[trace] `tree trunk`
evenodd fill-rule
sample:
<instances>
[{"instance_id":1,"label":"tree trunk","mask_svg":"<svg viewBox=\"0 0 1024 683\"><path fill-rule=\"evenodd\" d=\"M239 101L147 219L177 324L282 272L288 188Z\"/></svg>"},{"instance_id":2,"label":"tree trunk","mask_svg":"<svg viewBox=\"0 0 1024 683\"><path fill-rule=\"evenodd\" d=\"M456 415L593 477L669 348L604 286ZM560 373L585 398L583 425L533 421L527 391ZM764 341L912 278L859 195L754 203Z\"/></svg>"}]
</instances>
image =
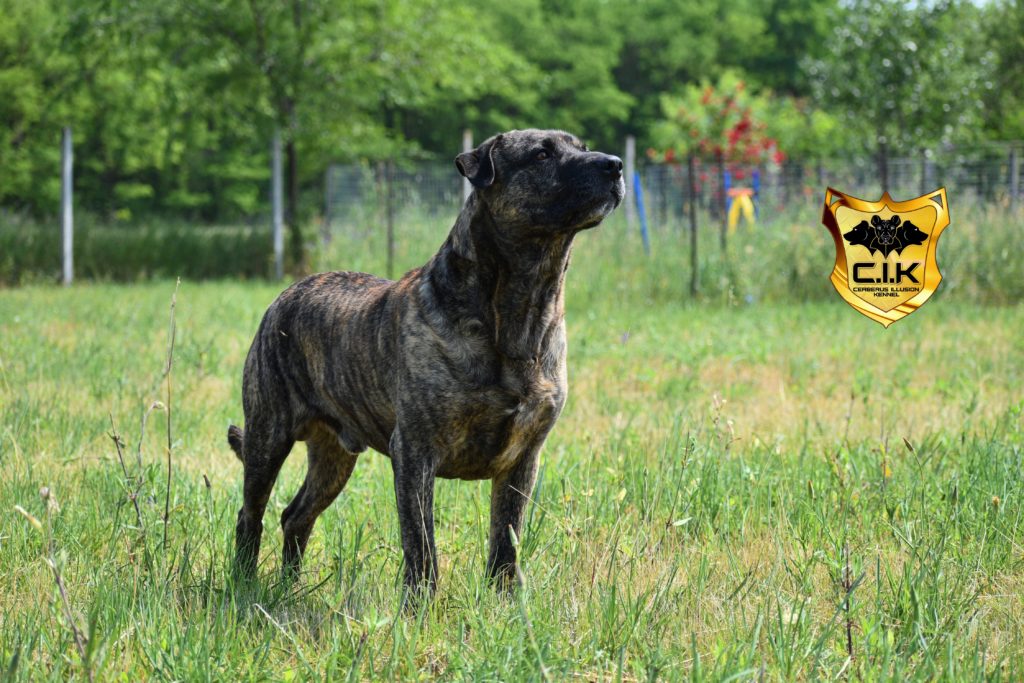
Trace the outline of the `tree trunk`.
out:
<instances>
[{"instance_id":1,"label":"tree trunk","mask_svg":"<svg viewBox=\"0 0 1024 683\"><path fill-rule=\"evenodd\" d=\"M385 195L386 245L387 249L386 260L386 274L389 279L394 279L394 258L395 246L394 223L394 196L393 191L394 169L393 161L390 159L384 164L385 182Z\"/></svg>"},{"instance_id":2,"label":"tree trunk","mask_svg":"<svg viewBox=\"0 0 1024 683\"><path fill-rule=\"evenodd\" d=\"M292 265L297 274L303 274L308 269L305 260L305 252L299 218L299 182L297 146L295 140L297 132L297 119L294 101L289 99L286 104L287 110L289 132L285 146L286 164L286 180L285 221L288 227L289 242Z\"/></svg>"},{"instance_id":3,"label":"tree trunk","mask_svg":"<svg viewBox=\"0 0 1024 683\"><path fill-rule=\"evenodd\" d=\"M286 154L287 161L286 200L286 219L289 229L293 267L300 275L308 271L308 265L305 260L305 251L299 219L299 178L296 139L299 130L296 102L294 97L289 97L286 102L289 134L287 139ZM295 65L302 65L305 61L306 43L304 39L302 15L303 3L298 0L292 0L292 21L295 33L299 38L296 42Z\"/></svg>"},{"instance_id":4,"label":"tree trunk","mask_svg":"<svg viewBox=\"0 0 1024 683\"><path fill-rule=\"evenodd\" d=\"M888 163L888 151L887 142L880 141L878 151L878 167L882 193L888 192L889 186Z\"/></svg>"},{"instance_id":5,"label":"tree trunk","mask_svg":"<svg viewBox=\"0 0 1024 683\"><path fill-rule=\"evenodd\" d=\"M298 159L295 141L290 138L286 146L286 174L287 178L286 187L286 204L285 211L287 224L289 228L289 239L291 243L291 253L294 266L301 272L305 271L304 248L298 214Z\"/></svg>"}]
</instances>

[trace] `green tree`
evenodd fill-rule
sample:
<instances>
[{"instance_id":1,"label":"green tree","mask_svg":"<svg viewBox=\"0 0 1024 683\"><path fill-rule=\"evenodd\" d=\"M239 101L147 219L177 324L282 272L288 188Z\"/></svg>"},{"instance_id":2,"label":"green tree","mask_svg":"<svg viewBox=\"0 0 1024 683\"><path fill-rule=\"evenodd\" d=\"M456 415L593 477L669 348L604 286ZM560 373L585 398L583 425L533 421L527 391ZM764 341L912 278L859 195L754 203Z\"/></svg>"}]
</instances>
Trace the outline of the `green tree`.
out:
<instances>
[{"instance_id":1,"label":"green tree","mask_svg":"<svg viewBox=\"0 0 1024 683\"><path fill-rule=\"evenodd\" d=\"M688 0L651 0L641 3L623 3L617 6L618 23L624 36L621 56L615 69L616 79L622 89L635 99L625 131L640 135L642 144L655 144L656 140L645 137L662 117L661 97L666 93L675 93L688 84L720 78L726 71L741 72L752 87L769 87L784 94L807 95L810 86L798 64L800 59L819 50L827 31L827 9L834 4L831 0L772 0L768 2L717 0L710 2L692 2Z\"/></svg>"},{"instance_id":2,"label":"green tree","mask_svg":"<svg viewBox=\"0 0 1024 683\"><path fill-rule=\"evenodd\" d=\"M442 99L465 100L485 88L493 72L512 56L506 50L492 49L474 28L473 14L467 4L441 2L361 1L345 4L330 0L226 0L196 3L189 1L175 5L171 19L179 19L186 27L184 48L200 62L218 56L227 68L210 74L216 83L234 86L224 91L222 97L248 102L249 110L265 132L275 125L283 131L286 169L286 221L290 227L291 256L297 264L303 260L299 205L300 184L316 178L332 158L389 158L409 155L410 142L404 131L413 130L416 113ZM299 161L304 157L311 161L304 166Z\"/></svg>"},{"instance_id":3,"label":"green tree","mask_svg":"<svg viewBox=\"0 0 1024 683\"><path fill-rule=\"evenodd\" d=\"M616 13L610 4L597 0L575 0L558 4L537 0L514 0L489 6L493 16L493 44L503 44L521 58L505 73L509 87L491 87L485 90L479 106L470 110L471 121L488 132L515 127L563 128L587 137L592 144L605 147L618 143L617 132L628 117L632 99L615 83L614 70L619 56L621 33L615 25Z\"/></svg>"},{"instance_id":4,"label":"green tree","mask_svg":"<svg viewBox=\"0 0 1024 683\"><path fill-rule=\"evenodd\" d=\"M754 84L769 88L776 93L800 98L811 94L811 84L807 72L801 67L804 62L824 56L830 30L829 17L835 5L834 0L770 0L755 6L761 15L764 27L763 36L754 46L743 51L737 62Z\"/></svg>"},{"instance_id":5,"label":"green tree","mask_svg":"<svg viewBox=\"0 0 1024 683\"><path fill-rule=\"evenodd\" d=\"M984 111L980 94L985 82L985 67L972 57L979 32L980 10L971 3L950 2L910 4L885 2L881 0L855 0L837 10L827 55L818 60L807 60L806 67L814 77L815 99L820 107L839 114L845 127L878 155L882 187L887 187L887 159L891 150L906 151L971 139L976 135Z\"/></svg>"},{"instance_id":6,"label":"green tree","mask_svg":"<svg viewBox=\"0 0 1024 683\"><path fill-rule=\"evenodd\" d=\"M75 110L70 101L75 83L76 59L62 48L71 28L70 17L52 2L25 3L19 0L0 0L0 64L0 204L23 209L57 202L59 195L59 129L70 122L70 114Z\"/></svg>"},{"instance_id":7,"label":"green tree","mask_svg":"<svg viewBox=\"0 0 1024 683\"><path fill-rule=\"evenodd\" d=\"M771 95L767 92L753 92L738 73L730 71L724 73L714 84L706 80L699 84L685 86L679 96L666 95L661 99L664 116L657 129L657 138L662 149L673 157L695 155L700 158L728 163L757 163L771 159L778 150L776 141L771 136L765 115L771 106Z\"/></svg>"},{"instance_id":8,"label":"green tree","mask_svg":"<svg viewBox=\"0 0 1024 683\"><path fill-rule=\"evenodd\" d=\"M977 59L984 66L990 69L991 76L987 82L985 90L986 96L985 128L987 133L996 139L1018 141L1024 140L1024 4L1018 0L1011 0L997 3L987 8L983 21L986 40L982 41Z\"/></svg>"}]
</instances>

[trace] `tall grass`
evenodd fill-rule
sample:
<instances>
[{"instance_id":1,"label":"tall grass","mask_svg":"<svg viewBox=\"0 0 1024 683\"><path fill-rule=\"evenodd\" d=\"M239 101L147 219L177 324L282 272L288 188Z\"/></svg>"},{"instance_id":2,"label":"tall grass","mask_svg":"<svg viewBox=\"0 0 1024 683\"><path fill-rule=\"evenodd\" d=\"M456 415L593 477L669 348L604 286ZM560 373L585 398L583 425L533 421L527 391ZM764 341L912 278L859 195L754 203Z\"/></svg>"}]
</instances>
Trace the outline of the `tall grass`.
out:
<instances>
[{"instance_id":1,"label":"tall grass","mask_svg":"<svg viewBox=\"0 0 1024 683\"><path fill-rule=\"evenodd\" d=\"M740 303L830 300L836 293L827 279L835 260L833 240L820 221L820 207L805 206L779 214L763 215L755 228L743 226L727 236L727 250L721 250L719 222L702 213L698 222L698 300L703 302ZM604 296L610 293L653 304L690 300L691 260L689 224L651 221L651 255L644 254L638 226L630 233L620 210L601 226L578 237L573 266L576 295ZM1024 232L1024 223L1005 210L968 207L960 214L954 205L952 222L939 239L938 260L945 279L938 295L976 304L1005 304L1024 299L1024 263L1014 246ZM386 261L386 244L384 230L345 226L329 246L314 249L314 269L350 269L384 273ZM453 217L408 213L396 221L396 274L425 262L448 234Z\"/></svg>"},{"instance_id":2,"label":"tall grass","mask_svg":"<svg viewBox=\"0 0 1024 683\"><path fill-rule=\"evenodd\" d=\"M0 292L0 672L9 680L307 680L311 679L616 680L945 680L1018 679L1024 675L1021 494L1024 489L1023 307L971 307L951 293L886 331L836 300L790 305L722 296L728 305L687 306L676 278L645 280L642 256L613 224L580 238L568 283L570 399L548 443L521 542L526 588L512 600L498 598L483 581L489 497L487 482L439 482L436 503L441 572L440 594L417 615L399 609L401 554L389 461L371 452L362 457L346 490L317 524L299 583L279 584L281 540L277 520L305 474L300 445L286 465L268 507L258 584L233 586L229 570L241 469L224 442L226 425L241 418L238 377L259 316L281 287L271 283L183 283L177 300L170 511L165 521L166 467L165 384L168 306L175 284L36 286ZM348 254L343 263L374 270L377 253ZM415 264L434 248L425 238L399 260Z\"/></svg>"},{"instance_id":3,"label":"tall grass","mask_svg":"<svg viewBox=\"0 0 1024 683\"><path fill-rule=\"evenodd\" d=\"M757 228L743 227L728 237L728 249L719 248L719 222L702 213L699 222L699 300L707 303L817 301L836 296L827 279L834 261L834 245L820 221L820 206L802 205L780 213L763 212ZM167 220L131 225L106 225L86 216L75 234L76 273L86 279L132 281L180 276L190 279L267 276L273 269L269 227L258 223L242 226L203 226ZM690 299L690 235L688 225L673 217L664 222L651 219L652 255L644 255L638 230L628 233L622 210L600 227L580 237L574 274L598 297L611 290L654 303ZM952 223L942 235L937 256L945 279L937 295L975 304L1006 304L1024 298L1024 262L1014 247L1024 230L1024 222L1004 209L973 206L952 207ZM312 270L347 269L386 274L386 237L380 212L361 211L356 220L335 225L334 238L326 245L320 242L321 225L316 221L305 228ZM60 271L60 248L58 227L0 215L0 284L56 281ZM446 236L456 213L436 213L414 208L400 213L395 219L395 276L428 260ZM606 288L604 280L615 278L616 288Z\"/></svg>"},{"instance_id":4,"label":"tall grass","mask_svg":"<svg viewBox=\"0 0 1024 683\"><path fill-rule=\"evenodd\" d=\"M163 222L131 229L86 223L75 242L83 283L67 291L50 285L59 265L55 229L35 224L0 224L0 280L29 285L0 292L0 678L12 680L306 680L310 679L617 680L1017 680L1024 676L1022 526L1024 385L1024 267L1014 246L1020 225L1005 214L953 206L953 221L941 239L938 258L945 278L933 302L886 331L836 298L828 279L834 258L832 240L811 208L775 216L731 234L724 254L710 218L701 216L699 296L689 295L689 236L684 225L652 223L650 257L620 215L578 238L566 288L571 397L548 443L521 542L526 588L512 600L498 598L484 581L489 484L441 481L436 498L441 580L438 598L411 617L399 609L401 553L389 463L376 453L363 456L346 490L316 525L300 582L279 584L280 514L303 479L301 445L286 465L268 507L258 584L234 586L229 570L242 475L223 438L228 424L241 418L238 377L261 313L284 284L266 282L270 238L261 226L221 230ZM312 268L385 271L384 233L373 225L343 226L325 248L309 229ZM396 274L425 262L443 240L454 217L413 212L397 219ZM173 434L167 434L167 316L176 274L186 278L177 299L173 375ZM249 282L198 282L232 275L252 276Z\"/></svg>"}]
</instances>

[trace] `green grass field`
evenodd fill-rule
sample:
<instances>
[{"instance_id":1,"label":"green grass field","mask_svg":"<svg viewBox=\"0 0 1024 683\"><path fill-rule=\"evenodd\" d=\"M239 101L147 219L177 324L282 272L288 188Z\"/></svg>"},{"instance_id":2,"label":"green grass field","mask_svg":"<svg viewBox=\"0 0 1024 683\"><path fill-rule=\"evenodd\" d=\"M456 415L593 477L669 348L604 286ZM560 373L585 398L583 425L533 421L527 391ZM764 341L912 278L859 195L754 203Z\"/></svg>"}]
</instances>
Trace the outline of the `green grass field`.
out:
<instances>
[{"instance_id":1,"label":"green grass field","mask_svg":"<svg viewBox=\"0 0 1024 683\"><path fill-rule=\"evenodd\" d=\"M757 295L771 277L747 270L746 287L718 287L700 303L686 302L685 253L663 247L649 265L616 223L579 238L568 283L570 398L544 452L541 478L520 543L526 587L515 599L500 599L484 583L489 483L439 482L436 504L441 576L437 598L416 616L399 610L401 555L389 461L365 453L345 491L318 522L299 583L279 585L280 515L305 473L301 444L287 464L268 507L259 588L232 587L228 576L242 470L223 438L228 422L241 420L240 369L260 316L282 286L263 282L182 282L177 301L171 408L170 516L163 524L167 484L167 382L163 379L173 281L0 290L0 677L13 679L182 680L447 679L478 680L966 680L1024 678L1024 562L1021 494L1024 487L1024 306L976 295L1001 291L975 272L980 252L950 246L985 227L955 223L939 252L948 282L924 308L886 331L828 293L832 243L822 227L799 253L798 289L790 299ZM337 250L320 265L378 267L378 260ZM399 255L403 265L414 263L442 240L442 231ZM124 473L111 435L111 418L123 442ZM996 249L989 258L1017 263Z\"/></svg>"}]
</instances>

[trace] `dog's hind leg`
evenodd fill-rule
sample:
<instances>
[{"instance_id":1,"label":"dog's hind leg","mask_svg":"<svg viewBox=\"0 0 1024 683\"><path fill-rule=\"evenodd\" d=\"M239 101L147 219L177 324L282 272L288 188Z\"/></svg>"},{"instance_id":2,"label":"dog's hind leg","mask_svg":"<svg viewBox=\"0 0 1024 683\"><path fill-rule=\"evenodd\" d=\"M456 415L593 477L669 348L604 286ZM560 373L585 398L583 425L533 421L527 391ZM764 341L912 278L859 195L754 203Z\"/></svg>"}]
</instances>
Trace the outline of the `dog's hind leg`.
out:
<instances>
[{"instance_id":1,"label":"dog's hind leg","mask_svg":"<svg viewBox=\"0 0 1024 683\"><path fill-rule=\"evenodd\" d=\"M298 573L308 540L316 520L323 511L331 504L344 488L355 466L357 456L342 447L333 431L323 428L315 428L307 439L308 468L305 480L295 497L283 512L281 520L284 540L282 569L286 577L293 577Z\"/></svg>"},{"instance_id":2,"label":"dog's hind leg","mask_svg":"<svg viewBox=\"0 0 1024 683\"><path fill-rule=\"evenodd\" d=\"M281 428L268 427L260 420L247 420L242 446L242 458L244 469L243 505L238 514L236 529L236 544L235 573L243 577L253 577L256 569L263 527L262 521L272 488L282 465L294 443L293 437Z\"/></svg>"}]
</instances>

